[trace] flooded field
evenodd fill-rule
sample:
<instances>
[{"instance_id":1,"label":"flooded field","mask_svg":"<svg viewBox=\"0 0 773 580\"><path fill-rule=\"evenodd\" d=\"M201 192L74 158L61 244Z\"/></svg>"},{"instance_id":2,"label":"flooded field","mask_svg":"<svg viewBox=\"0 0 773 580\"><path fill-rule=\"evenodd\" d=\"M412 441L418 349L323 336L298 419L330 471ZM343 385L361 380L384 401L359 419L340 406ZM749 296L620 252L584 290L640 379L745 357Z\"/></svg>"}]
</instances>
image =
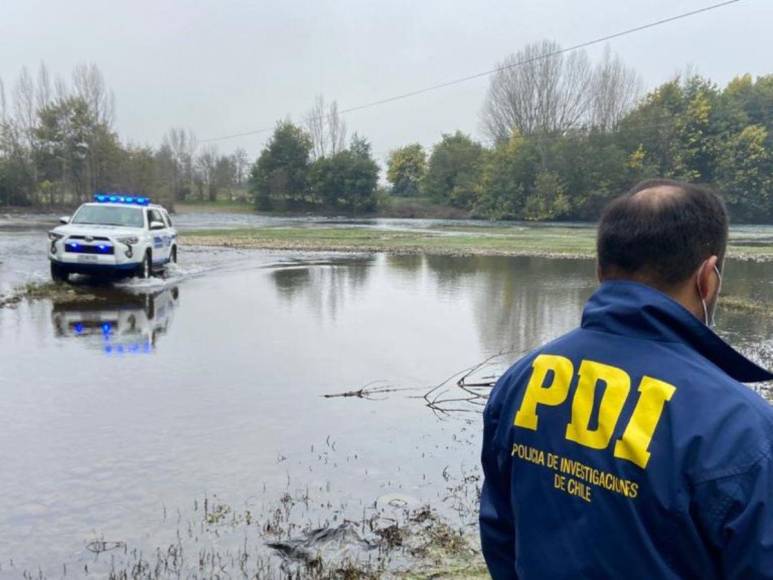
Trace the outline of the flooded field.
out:
<instances>
[{"instance_id":1,"label":"flooded field","mask_svg":"<svg viewBox=\"0 0 773 580\"><path fill-rule=\"evenodd\" d=\"M163 279L96 286L85 282L0 309L0 489L0 577L106 577L142 577L188 575L231 577L247 572L268 577L320 569L315 554L344 561L366 561L382 573L420 567L420 562L444 559L458 567L474 560L481 400L454 385L464 371L501 352L475 374L486 383L521 353L576 326L585 300L595 288L593 261L565 259L271 252L184 248L179 267ZM730 261L723 292L731 298L717 316L720 332L769 367L773 358L773 263ZM46 278L45 218L38 223L6 224L0 232L0 294ZM178 218L182 228L213 227L210 216ZM455 559L433 551L456 542ZM397 220L363 227L409 227Z\"/></svg>"}]
</instances>

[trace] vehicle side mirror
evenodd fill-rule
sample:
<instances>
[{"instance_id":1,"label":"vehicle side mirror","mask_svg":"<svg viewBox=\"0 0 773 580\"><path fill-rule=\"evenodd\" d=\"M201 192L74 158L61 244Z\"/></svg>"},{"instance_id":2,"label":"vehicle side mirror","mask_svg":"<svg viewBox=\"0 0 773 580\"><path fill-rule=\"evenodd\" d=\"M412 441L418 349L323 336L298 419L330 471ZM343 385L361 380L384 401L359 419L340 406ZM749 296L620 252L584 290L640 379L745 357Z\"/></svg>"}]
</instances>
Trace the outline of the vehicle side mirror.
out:
<instances>
[{"instance_id":1,"label":"vehicle side mirror","mask_svg":"<svg viewBox=\"0 0 773 580\"><path fill-rule=\"evenodd\" d=\"M150 230L158 230L166 228L163 222L156 221L153 221L151 222L150 223Z\"/></svg>"},{"instance_id":2,"label":"vehicle side mirror","mask_svg":"<svg viewBox=\"0 0 773 580\"><path fill-rule=\"evenodd\" d=\"M59 221L60 224L68 224L70 220L70 217L68 216L61 216L58 221Z\"/></svg>"}]
</instances>

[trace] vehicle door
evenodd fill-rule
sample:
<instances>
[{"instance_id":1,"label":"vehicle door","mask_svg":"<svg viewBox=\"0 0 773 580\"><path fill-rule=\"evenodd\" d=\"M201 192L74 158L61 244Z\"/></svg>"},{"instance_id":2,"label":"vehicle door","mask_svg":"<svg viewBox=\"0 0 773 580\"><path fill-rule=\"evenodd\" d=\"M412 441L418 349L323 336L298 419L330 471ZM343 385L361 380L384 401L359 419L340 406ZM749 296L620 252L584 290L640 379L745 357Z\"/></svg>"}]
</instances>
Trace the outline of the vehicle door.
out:
<instances>
[{"instance_id":1,"label":"vehicle door","mask_svg":"<svg viewBox=\"0 0 773 580\"><path fill-rule=\"evenodd\" d=\"M160 210L153 208L149 208L147 212L148 214L148 226L152 240L153 247L152 252L154 264L160 264L169 261L172 241L171 233L166 221L163 217ZM163 227L154 230L154 224L159 224Z\"/></svg>"},{"instance_id":2,"label":"vehicle door","mask_svg":"<svg viewBox=\"0 0 773 580\"><path fill-rule=\"evenodd\" d=\"M166 209L162 209L161 212L168 230L169 235L171 239L170 247L175 245L176 239L176 235L177 233L175 229L170 216Z\"/></svg>"}]
</instances>

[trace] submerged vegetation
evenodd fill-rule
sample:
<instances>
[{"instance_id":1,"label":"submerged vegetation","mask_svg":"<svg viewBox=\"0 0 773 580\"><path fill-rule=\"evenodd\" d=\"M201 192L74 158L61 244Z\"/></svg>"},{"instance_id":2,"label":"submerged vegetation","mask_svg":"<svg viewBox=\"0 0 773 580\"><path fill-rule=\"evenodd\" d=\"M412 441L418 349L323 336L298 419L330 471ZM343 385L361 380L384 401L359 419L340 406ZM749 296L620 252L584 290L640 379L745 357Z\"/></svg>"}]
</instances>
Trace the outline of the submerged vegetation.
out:
<instances>
[{"instance_id":1,"label":"submerged vegetation","mask_svg":"<svg viewBox=\"0 0 773 580\"><path fill-rule=\"evenodd\" d=\"M99 536L88 541L83 546L84 556L76 569L63 566L64 576L108 578L112 580L146 580L164 578L189 578L208 579L238 577L255 579L368 580L373 579L488 578L475 526L480 489L480 477L476 474L463 474L456 480L444 471L446 515L427 504L416 504L412 498L395 494L383 496L366 505L350 506L325 497L312 497L309 491L288 492L264 503L253 500L241 506L233 505L215 496L198 499L184 517L179 509L173 516L164 508L160 518L161 529L149 544ZM19 571L27 579L47 577L41 572Z\"/></svg>"}]
</instances>

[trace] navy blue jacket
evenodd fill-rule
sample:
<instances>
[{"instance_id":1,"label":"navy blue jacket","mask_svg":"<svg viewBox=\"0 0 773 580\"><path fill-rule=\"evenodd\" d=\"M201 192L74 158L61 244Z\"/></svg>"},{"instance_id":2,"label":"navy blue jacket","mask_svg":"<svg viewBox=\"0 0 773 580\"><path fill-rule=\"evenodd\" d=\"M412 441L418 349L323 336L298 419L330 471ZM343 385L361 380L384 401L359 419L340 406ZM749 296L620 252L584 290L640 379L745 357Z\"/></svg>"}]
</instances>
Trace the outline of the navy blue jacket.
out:
<instances>
[{"instance_id":1,"label":"navy blue jacket","mask_svg":"<svg viewBox=\"0 0 773 580\"><path fill-rule=\"evenodd\" d=\"M485 478L481 500L480 522L483 553L495 580L514 578L704 578L773 578L773 406L741 382L770 381L773 376L738 353L678 303L658 291L636 282L605 282L586 304L581 327L519 360L497 383L485 410L482 460Z\"/></svg>"}]
</instances>

